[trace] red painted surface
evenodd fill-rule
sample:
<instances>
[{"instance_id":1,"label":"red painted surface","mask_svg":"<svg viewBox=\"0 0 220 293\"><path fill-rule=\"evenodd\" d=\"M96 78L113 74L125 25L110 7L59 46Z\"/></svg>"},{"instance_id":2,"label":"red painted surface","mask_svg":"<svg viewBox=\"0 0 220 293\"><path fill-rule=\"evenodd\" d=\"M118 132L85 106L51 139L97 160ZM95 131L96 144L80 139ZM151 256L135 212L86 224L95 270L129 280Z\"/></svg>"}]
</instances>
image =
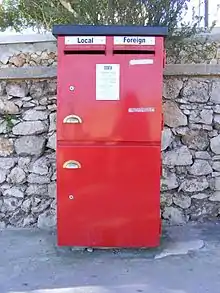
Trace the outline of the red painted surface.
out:
<instances>
[{"instance_id":1,"label":"red painted surface","mask_svg":"<svg viewBox=\"0 0 220 293\"><path fill-rule=\"evenodd\" d=\"M162 118L162 73L164 56L163 47L163 38L157 37L155 46L150 46L151 53L146 55L147 46L113 46L113 37L107 37L107 46L77 46L77 50L90 50L88 54L70 54L70 52L76 50L76 46L64 46L64 37L58 37L58 99L57 134L57 188L58 210L58 245L109 247L150 247L159 245L160 233L160 183L161 161L160 151ZM96 101L96 64L120 64L120 101ZM73 114L79 116L82 120L82 124L64 124L63 119L67 116ZM134 59L154 59L154 65L130 65L129 61ZM81 163L81 169L64 169L63 164L71 159ZM148 107L154 108L155 112L145 113L129 113L128 108L145 108ZM113 50L129 50L129 54L118 54ZM102 50L98 53L90 54L91 50ZM71 85L76 89L73 91L68 90ZM69 54L63 54L68 49ZM140 53L135 52L140 49Z\"/></svg>"},{"instance_id":2,"label":"red painted surface","mask_svg":"<svg viewBox=\"0 0 220 293\"><path fill-rule=\"evenodd\" d=\"M161 106L162 84L163 50L163 38L157 38L157 46L154 55L139 54L113 55L113 47L109 50L109 54L89 55L63 54L64 46L64 41L62 37L59 41L59 50L60 54L59 61L58 82L59 86L58 91L58 123L57 134L58 140L67 141L100 141L104 142L108 141L133 142L141 141L146 142L160 142L161 130ZM95 97L96 93L96 64L112 64L120 64L120 101L96 101ZM63 119L69 114L75 114L79 116L83 119L83 123L79 125L75 124L69 125L62 123ZM129 113L128 108L139 108L142 107L156 107L155 113ZM154 65L129 65L129 61L133 59L154 59ZM75 88L74 92L69 91L69 87L74 84ZM130 46L125 46L127 51Z\"/></svg>"},{"instance_id":3,"label":"red painted surface","mask_svg":"<svg viewBox=\"0 0 220 293\"><path fill-rule=\"evenodd\" d=\"M58 146L58 216L59 245L91 246L126 247L153 246L159 244L160 207L159 200L160 187L159 183L160 171L160 161L154 159L160 157L160 147L112 145L113 146ZM68 160L74 156L81 164L81 168L76 170L68 169L62 169L63 162ZM69 200L68 195L73 195L75 200Z\"/></svg>"}]
</instances>

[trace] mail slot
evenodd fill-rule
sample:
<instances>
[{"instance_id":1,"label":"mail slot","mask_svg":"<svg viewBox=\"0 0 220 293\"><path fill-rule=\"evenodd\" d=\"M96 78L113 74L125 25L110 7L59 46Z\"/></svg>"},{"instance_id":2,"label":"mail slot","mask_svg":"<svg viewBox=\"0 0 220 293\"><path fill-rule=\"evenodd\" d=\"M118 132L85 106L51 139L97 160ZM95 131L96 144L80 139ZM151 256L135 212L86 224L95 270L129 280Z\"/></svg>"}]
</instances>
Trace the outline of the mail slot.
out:
<instances>
[{"instance_id":1,"label":"mail slot","mask_svg":"<svg viewBox=\"0 0 220 293\"><path fill-rule=\"evenodd\" d=\"M70 246L107 247L153 247L159 245L160 239L160 192L162 112L162 91L164 56L164 37L167 33L167 28L163 27L131 26L86 26L58 25L53 27L53 34L58 38L58 97L57 120L57 210L58 244Z\"/></svg>"}]
</instances>

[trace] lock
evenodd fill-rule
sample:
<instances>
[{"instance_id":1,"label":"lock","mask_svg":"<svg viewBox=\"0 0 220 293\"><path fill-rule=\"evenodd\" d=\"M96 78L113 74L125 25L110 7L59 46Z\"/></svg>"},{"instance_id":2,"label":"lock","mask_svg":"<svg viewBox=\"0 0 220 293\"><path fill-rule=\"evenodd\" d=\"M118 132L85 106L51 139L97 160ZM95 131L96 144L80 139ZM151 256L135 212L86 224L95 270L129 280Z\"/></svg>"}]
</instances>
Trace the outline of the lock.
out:
<instances>
[{"instance_id":1,"label":"lock","mask_svg":"<svg viewBox=\"0 0 220 293\"><path fill-rule=\"evenodd\" d=\"M69 199L72 200L74 200L74 196L73 195L69 195Z\"/></svg>"},{"instance_id":2,"label":"lock","mask_svg":"<svg viewBox=\"0 0 220 293\"><path fill-rule=\"evenodd\" d=\"M74 91L75 87L73 85L69 87L70 92L71 91Z\"/></svg>"}]
</instances>

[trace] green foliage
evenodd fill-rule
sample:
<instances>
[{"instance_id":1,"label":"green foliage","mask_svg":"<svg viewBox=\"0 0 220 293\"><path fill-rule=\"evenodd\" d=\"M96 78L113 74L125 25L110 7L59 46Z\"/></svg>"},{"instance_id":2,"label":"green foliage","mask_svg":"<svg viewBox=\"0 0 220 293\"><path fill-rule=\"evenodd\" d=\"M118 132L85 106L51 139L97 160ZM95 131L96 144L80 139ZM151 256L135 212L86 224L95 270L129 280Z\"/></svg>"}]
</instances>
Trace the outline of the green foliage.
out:
<instances>
[{"instance_id":1,"label":"green foliage","mask_svg":"<svg viewBox=\"0 0 220 293\"><path fill-rule=\"evenodd\" d=\"M10 129L12 129L14 125L12 119L13 121L13 115L7 114L3 114L5 115L2 115L3 120L6 122L7 126L7 130L10 131L12 130Z\"/></svg>"},{"instance_id":2,"label":"green foliage","mask_svg":"<svg viewBox=\"0 0 220 293\"><path fill-rule=\"evenodd\" d=\"M50 30L54 23L59 24L71 23L78 24L91 24L95 25L100 24L138 24L143 25L147 24L154 25L163 25L168 26L171 34L181 20L183 11L187 9L187 5L190 0L163 0L159 1L153 0L3 0L0 12L0 24L2 31L8 26L14 27L17 31L30 26L39 29Z\"/></svg>"},{"instance_id":3,"label":"green foliage","mask_svg":"<svg viewBox=\"0 0 220 293\"><path fill-rule=\"evenodd\" d=\"M25 28L31 27L39 32L51 30L53 24L65 24L69 23L76 24L90 24L94 25L103 24L115 24L155 25L168 26L169 30L169 35L166 41L168 56L171 55L179 56L185 45L185 39L190 38L203 30L197 28L201 19L194 17L191 23L183 24L183 17L188 8L188 3L193 0L101 0L3 0L3 4L0 7L0 30L4 30L8 27L12 27L17 31L21 31ZM199 39L194 42L198 43ZM200 51L204 54L203 50Z\"/></svg>"}]
</instances>

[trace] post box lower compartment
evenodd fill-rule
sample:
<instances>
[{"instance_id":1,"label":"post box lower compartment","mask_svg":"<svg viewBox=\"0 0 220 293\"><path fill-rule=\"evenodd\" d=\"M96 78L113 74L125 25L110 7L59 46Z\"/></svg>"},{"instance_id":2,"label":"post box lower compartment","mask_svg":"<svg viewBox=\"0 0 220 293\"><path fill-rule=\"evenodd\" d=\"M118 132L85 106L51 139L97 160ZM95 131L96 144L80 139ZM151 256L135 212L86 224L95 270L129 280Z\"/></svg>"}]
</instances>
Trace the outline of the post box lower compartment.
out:
<instances>
[{"instance_id":1,"label":"post box lower compartment","mask_svg":"<svg viewBox=\"0 0 220 293\"><path fill-rule=\"evenodd\" d=\"M58 244L68 246L103 247L151 247L159 245L160 233L160 146L118 146L114 145L104 146L61 146L58 141L57 154L57 196L58 204L57 208L58 222Z\"/></svg>"}]
</instances>

